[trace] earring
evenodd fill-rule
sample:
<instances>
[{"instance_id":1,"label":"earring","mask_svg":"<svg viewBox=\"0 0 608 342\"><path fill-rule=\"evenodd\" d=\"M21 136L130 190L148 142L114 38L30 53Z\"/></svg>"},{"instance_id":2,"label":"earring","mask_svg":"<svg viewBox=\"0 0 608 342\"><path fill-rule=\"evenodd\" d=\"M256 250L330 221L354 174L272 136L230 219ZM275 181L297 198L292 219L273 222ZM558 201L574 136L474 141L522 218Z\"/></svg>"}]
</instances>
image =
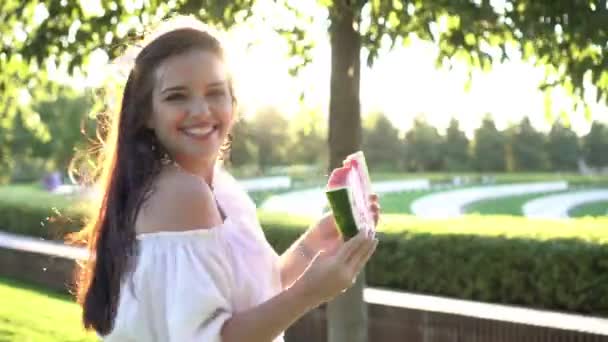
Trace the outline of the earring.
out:
<instances>
[{"instance_id":1,"label":"earring","mask_svg":"<svg viewBox=\"0 0 608 342\"><path fill-rule=\"evenodd\" d=\"M168 153L164 152L160 160L161 164L165 165L169 165L173 163L173 162L168 154Z\"/></svg>"}]
</instances>

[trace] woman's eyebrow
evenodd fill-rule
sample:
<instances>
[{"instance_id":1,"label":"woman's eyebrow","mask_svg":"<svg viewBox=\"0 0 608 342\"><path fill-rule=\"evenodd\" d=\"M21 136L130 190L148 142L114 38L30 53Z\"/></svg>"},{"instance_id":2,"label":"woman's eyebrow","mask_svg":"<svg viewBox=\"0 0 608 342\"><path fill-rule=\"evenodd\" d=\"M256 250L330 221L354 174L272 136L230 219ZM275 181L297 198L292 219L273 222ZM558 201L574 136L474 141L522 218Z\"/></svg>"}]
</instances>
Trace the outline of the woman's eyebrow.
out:
<instances>
[{"instance_id":1,"label":"woman's eyebrow","mask_svg":"<svg viewBox=\"0 0 608 342\"><path fill-rule=\"evenodd\" d=\"M207 86L209 87L224 86L226 84L226 80L218 80L220 81L215 81L208 84Z\"/></svg>"},{"instance_id":2,"label":"woman's eyebrow","mask_svg":"<svg viewBox=\"0 0 608 342\"><path fill-rule=\"evenodd\" d=\"M162 90L161 93L162 94L173 91L180 91L187 90L187 87L180 85L176 85L178 86L174 86L168 87ZM215 87L223 86L227 83L226 82L225 80L219 80L221 81L216 81L212 82L207 85L208 88Z\"/></svg>"},{"instance_id":3,"label":"woman's eyebrow","mask_svg":"<svg viewBox=\"0 0 608 342\"><path fill-rule=\"evenodd\" d=\"M184 86L179 85L177 86L167 87L161 91L161 94L173 91L186 90L186 87Z\"/></svg>"}]
</instances>

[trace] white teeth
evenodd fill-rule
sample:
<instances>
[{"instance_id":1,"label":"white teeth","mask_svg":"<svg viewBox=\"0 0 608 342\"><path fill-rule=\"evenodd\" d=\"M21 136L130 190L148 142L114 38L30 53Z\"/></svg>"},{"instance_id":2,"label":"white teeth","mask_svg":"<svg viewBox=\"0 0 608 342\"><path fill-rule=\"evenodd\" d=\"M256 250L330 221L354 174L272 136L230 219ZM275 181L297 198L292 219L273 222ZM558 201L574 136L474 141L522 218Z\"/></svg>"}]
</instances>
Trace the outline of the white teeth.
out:
<instances>
[{"instance_id":1,"label":"white teeth","mask_svg":"<svg viewBox=\"0 0 608 342\"><path fill-rule=\"evenodd\" d=\"M199 136L203 136L209 134L215 128L212 126L207 126L203 127L195 127L184 129L184 132L191 135Z\"/></svg>"}]
</instances>

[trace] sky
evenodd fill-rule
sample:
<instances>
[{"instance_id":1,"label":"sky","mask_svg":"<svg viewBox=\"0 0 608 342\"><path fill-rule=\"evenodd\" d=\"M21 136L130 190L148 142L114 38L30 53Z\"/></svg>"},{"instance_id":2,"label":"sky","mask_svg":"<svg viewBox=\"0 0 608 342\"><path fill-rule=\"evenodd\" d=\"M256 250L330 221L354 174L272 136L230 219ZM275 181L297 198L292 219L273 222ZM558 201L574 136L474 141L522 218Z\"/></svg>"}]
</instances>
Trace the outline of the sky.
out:
<instances>
[{"instance_id":1,"label":"sky","mask_svg":"<svg viewBox=\"0 0 608 342\"><path fill-rule=\"evenodd\" d=\"M370 69L362 59L361 82L361 97L362 115L382 111L400 130L407 130L416 116L422 114L426 116L427 120L441 130L445 129L452 117L456 117L467 134L471 135L486 113L491 113L500 129L519 121L525 116L529 116L534 126L541 130L549 130L550 124L545 113L545 96L538 89L544 74L543 69L520 60L517 51L512 52L511 60L494 66L490 72L474 71L470 90L465 90L468 68L463 64L456 64L452 70L436 68L435 64L438 48L432 43L414 39L408 47L399 46L391 51L385 50ZM308 108L316 108L327 114L329 105L330 65L330 48L324 10L317 7L303 5L311 2L297 2L302 10L313 15L315 19L307 32L314 40L316 45L312 52L312 62L295 78L290 76L288 70L293 60L288 57L287 43L265 21L271 18L281 26L281 22L290 23L297 19L284 10L272 5L272 1L258 1L255 12L263 13L265 17L243 24L228 32L229 50L232 70L235 77L239 100L246 116L252 115L256 109L266 106L276 106L288 117L301 110L300 95L304 93L304 105ZM98 66L107 62L107 56L99 52L92 58L87 80L79 80L90 85L98 83L106 73ZM570 100L563 90L557 89L551 96L552 111L556 115L562 111L572 112ZM586 134L590 124L581 110L570 115L573 129L579 134ZM608 120L608 106L589 100L594 119Z\"/></svg>"}]
</instances>

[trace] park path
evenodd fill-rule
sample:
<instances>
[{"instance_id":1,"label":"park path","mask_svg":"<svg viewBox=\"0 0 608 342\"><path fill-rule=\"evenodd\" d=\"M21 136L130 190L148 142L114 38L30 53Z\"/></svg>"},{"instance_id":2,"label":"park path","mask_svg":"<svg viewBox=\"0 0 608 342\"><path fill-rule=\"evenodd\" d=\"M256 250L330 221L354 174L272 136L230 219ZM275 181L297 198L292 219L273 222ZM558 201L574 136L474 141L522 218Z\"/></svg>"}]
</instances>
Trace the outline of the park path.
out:
<instances>
[{"instance_id":1,"label":"park path","mask_svg":"<svg viewBox=\"0 0 608 342\"><path fill-rule=\"evenodd\" d=\"M524 216L532 218L569 218L568 212L575 207L587 203L599 201L608 200L608 189L602 190L588 190L545 196L526 202L522 209Z\"/></svg>"},{"instance_id":2,"label":"park path","mask_svg":"<svg viewBox=\"0 0 608 342\"><path fill-rule=\"evenodd\" d=\"M435 193L424 196L414 201L411 206L412 213L417 216L427 218L448 218L461 216L465 211L466 206L477 201L513 196L564 190L568 188L568 182L541 182L484 186L474 187Z\"/></svg>"}]
</instances>

